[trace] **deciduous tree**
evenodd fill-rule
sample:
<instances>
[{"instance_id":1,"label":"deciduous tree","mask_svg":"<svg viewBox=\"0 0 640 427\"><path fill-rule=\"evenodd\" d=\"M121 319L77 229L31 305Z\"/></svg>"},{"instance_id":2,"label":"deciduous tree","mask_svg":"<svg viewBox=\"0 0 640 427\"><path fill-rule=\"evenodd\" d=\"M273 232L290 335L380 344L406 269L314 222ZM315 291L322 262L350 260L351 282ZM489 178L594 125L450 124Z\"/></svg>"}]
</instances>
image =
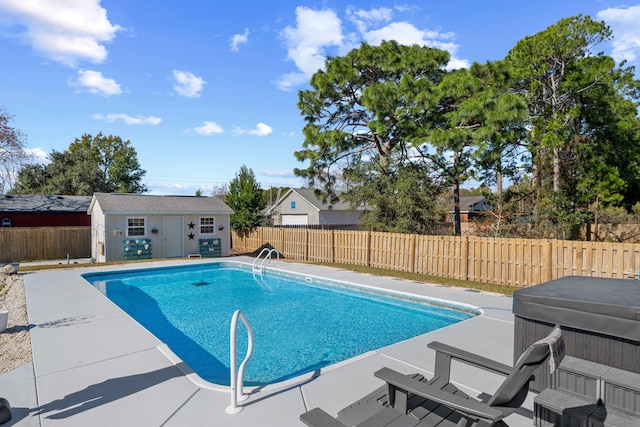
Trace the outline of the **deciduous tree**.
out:
<instances>
[{"instance_id":1,"label":"deciduous tree","mask_svg":"<svg viewBox=\"0 0 640 427\"><path fill-rule=\"evenodd\" d=\"M4 193L11 189L14 183L17 171L29 161L30 157L26 150L26 136L19 130L12 126L12 118L4 109L0 107L0 194Z\"/></svg>"},{"instance_id":2,"label":"deciduous tree","mask_svg":"<svg viewBox=\"0 0 640 427\"><path fill-rule=\"evenodd\" d=\"M103 192L142 193L147 191L146 186L141 181L146 172L141 168L137 158L137 154L130 141L124 141L118 136L105 136L100 133L94 137L88 134L83 135L81 139L76 139L64 153L53 150L49 156L50 163L46 165L29 165L21 169L18 175L18 181L11 192L18 194L51 194L74 195L91 195L95 192Z\"/></svg>"}]
</instances>

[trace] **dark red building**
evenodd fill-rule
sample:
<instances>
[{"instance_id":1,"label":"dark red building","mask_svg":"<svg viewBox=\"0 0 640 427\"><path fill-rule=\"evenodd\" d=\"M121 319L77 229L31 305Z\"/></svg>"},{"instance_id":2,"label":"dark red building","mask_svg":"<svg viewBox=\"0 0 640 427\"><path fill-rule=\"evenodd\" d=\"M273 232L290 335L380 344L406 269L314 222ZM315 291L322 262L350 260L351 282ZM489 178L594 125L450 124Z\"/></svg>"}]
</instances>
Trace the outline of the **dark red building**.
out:
<instances>
[{"instance_id":1,"label":"dark red building","mask_svg":"<svg viewBox=\"0 0 640 427\"><path fill-rule=\"evenodd\" d=\"M2 227L36 227L59 226L91 226L91 220L88 210L92 196L22 195L7 195L0 195L0 223Z\"/></svg>"}]
</instances>

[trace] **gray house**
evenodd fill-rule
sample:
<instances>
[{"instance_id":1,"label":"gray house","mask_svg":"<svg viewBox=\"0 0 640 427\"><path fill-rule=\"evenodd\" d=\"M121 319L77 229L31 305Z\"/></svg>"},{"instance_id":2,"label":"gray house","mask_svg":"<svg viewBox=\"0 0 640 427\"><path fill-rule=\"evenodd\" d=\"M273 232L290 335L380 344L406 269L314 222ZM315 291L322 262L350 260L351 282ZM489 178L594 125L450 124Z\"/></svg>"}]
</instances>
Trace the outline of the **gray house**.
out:
<instances>
[{"instance_id":1,"label":"gray house","mask_svg":"<svg viewBox=\"0 0 640 427\"><path fill-rule=\"evenodd\" d=\"M88 212L91 216L92 244L92 258L99 262L138 259L186 257L190 255L207 256L228 256L230 251L230 216L233 212L226 204L216 197L178 196L164 196L111 193L94 193Z\"/></svg>"},{"instance_id":2,"label":"gray house","mask_svg":"<svg viewBox=\"0 0 640 427\"><path fill-rule=\"evenodd\" d=\"M287 192L267 211L267 215L273 218L274 225L354 225L359 224L361 215L365 210L364 206L352 210L349 203L341 201L334 204L324 203L316 197L313 189L297 188L299 189L291 189Z\"/></svg>"},{"instance_id":3,"label":"gray house","mask_svg":"<svg viewBox=\"0 0 640 427\"><path fill-rule=\"evenodd\" d=\"M467 196L465 197L460 197L460 210L461 222L469 222L479 217L484 213L491 210L492 207L487 199L483 196ZM448 221L450 222L454 222L454 208L453 203L450 209Z\"/></svg>"}]
</instances>

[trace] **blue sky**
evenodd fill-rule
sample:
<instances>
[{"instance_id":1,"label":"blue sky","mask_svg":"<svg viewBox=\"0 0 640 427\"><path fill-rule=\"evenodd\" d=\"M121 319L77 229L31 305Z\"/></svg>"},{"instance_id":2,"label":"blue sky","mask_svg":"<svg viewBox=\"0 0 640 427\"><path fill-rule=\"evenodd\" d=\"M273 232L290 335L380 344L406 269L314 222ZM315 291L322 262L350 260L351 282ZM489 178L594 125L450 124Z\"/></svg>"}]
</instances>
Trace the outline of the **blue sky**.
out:
<instances>
[{"instance_id":1,"label":"blue sky","mask_svg":"<svg viewBox=\"0 0 640 427\"><path fill-rule=\"evenodd\" d=\"M561 20L581 13L606 22L613 29L614 40L599 49L638 68L640 64L640 3L603 0L466 0L403 2L385 1L265 1L87 0L0 0L0 105L14 117L13 125L27 135L27 147L43 159L52 149L62 151L85 133L117 135L133 144L142 167L147 171L144 181L153 194L194 194L199 187L207 195L215 188L229 183L243 164L251 168L264 189L273 186L301 186L306 183L293 175L293 168L303 166L294 159L293 152L301 148L303 121L296 105L298 90L306 89L311 75L322 66L326 56L341 56L364 41L374 45L387 38L406 44L417 43L448 50L451 54L450 68L464 67L475 61L501 60L519 40Z\"/></svg>"}]
</instances>

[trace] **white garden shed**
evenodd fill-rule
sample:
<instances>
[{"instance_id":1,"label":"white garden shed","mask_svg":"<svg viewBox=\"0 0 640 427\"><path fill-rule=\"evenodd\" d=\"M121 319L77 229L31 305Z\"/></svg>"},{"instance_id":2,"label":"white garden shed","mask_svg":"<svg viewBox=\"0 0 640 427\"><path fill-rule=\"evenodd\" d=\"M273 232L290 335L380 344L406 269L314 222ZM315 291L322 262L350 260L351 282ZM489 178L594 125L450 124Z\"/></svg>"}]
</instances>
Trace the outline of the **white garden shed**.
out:
<instances>
[{"instance_id":1,"label":"white garden shed","mask_svg":"<svg viewBox=\"0 0 640 427\"><path fill-rule=\"evenodd\" d=\"M203 256L228 256L230 252L230 216L233 212L224 202L217 197L183 196L170 196L112 193L94 193L88 211L91 216L92 242L92 258L97 262L139 259L179 258L192 255Z\"/></svg>"}]
</instances>

